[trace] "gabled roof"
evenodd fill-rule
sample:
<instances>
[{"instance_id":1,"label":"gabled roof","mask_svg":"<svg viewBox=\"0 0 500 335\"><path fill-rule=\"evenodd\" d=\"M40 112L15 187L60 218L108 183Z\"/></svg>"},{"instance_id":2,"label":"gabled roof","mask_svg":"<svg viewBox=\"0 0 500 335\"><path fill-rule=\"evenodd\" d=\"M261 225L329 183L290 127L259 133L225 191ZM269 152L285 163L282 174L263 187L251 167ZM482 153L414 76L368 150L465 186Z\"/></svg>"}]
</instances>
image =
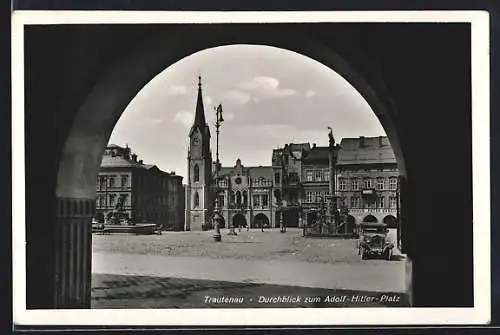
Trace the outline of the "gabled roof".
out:
<instances>
[{"instance_id":1,"label":"gabled roof","mask_svg":"<svg viewBox=\"0 0 500 335\"><path fill-rule=\"evenodd\" d=\"M329 157L329 147L320 147L319 146L311 148L311 150L305 153L302 159L304 162L321 161L327 161L328 163Z\"/></svg>"}]
</instances>

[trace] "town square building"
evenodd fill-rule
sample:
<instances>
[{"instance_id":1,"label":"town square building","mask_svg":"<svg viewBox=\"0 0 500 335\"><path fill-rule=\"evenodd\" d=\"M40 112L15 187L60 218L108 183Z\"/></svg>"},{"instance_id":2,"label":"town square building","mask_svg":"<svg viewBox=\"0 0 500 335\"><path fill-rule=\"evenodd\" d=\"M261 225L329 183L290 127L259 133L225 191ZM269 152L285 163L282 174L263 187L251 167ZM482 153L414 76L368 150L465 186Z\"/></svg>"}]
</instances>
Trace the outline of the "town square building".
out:
<instances>
[{"instance_id":1,"label":"town square building","mask_svg":"<svg viewBox=\"0 0 500 335\"><path fill-rule=\"evenodd\" d=\"M282 192L283 179L281 166L257 166L245 167L239 158L234 166L226 167L218 166L212 159L212 152L210 146L211 132L206 122L202 94L202 87L200 78L194 121L189 133L190 141L187 160L188 168L188 181L186 186L185 223L185 230L199 230L210 229L213 225L212 219L215 206L215 197L218 196L218 203L223 220L222 226L274 227L279 226L279 209Z\"/></svg>"},{"instance_id":2,"label":"town square building","mask_svg":"<svg viewBox=\"0 0 500 335\"><path fill-rule=\"evenodd\" d=\"M185 222L185 230L196 230L209 229L213 226L212 218L214 213L216 194L224 226L244 226L257 227L263 226L278 227L281 214L288 227L300 227L304 220L308 220L307 214L315 210L334 193L338 208L347 208L346 223L341 227L340 232L351 233L359 222L384 222L395 227L399 202L398 189L398 170L394 153L387 137L371 137L345 138L337 145L331 136L329 146L319 146L308 143L290 143L272 151L271 166L244 166L239 158L232 167L218 166L213 160L210 145L211 132L205 118L200 79L194 121L189 133L188 166L189 175L186 187Z\"/></svg>"},{"instance_id":3,"label":"town square building","mask_svg":"<svg viewBox=\"0 0 500 335\"><path fill-rule=\"evenodd\" d=\"M184 189L182 183L183 177L171 172L162 171L155 165L146 164L141 160L137 160L137 155L132 153L130 148L111 144L105 149L97 179L96 196L96 221L103 222L108 220L113 210L119 209L125 218L134 223L155 223L168 230L184 230Z\"/></svg>"}]
</instances>

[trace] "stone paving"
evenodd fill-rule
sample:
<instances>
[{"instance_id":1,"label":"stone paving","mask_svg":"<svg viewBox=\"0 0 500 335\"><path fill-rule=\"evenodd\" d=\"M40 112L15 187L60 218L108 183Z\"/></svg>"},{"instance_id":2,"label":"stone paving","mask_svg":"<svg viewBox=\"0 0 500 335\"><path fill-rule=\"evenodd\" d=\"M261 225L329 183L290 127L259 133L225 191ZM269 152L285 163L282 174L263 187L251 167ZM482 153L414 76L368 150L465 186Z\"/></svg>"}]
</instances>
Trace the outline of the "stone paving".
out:
<instances>
[{"instance_id":1,"label":"stone paving","mask_svg":"<svg viewBox=\"0 0 500 335\"><path fill-rule=\"evenodd\" d=\"M264 307L335 307L406 306L408 302L405 292L405 258L398 254L392 262L381 259L361 260L355 249L356 241L348 239L322 239L301 237L299 229L290 229L285 235L276 230L257 230L243 231L237 236L228 236L226 231L222 232L223 241L219 243L214 242L211 236L214 232L169 232L162 235L141 236L125 235L93 235L92 290L92 308L145 308ZM273 298L281 295L286 297L299 296L299 301L281 301L277 303L259 303L259 299ZM240 297L242 301L230 301L220 304L217 299L222 297ZM305 302L305 297L315 297L319 300ZM324 301L327 296L338 297L330 301Z\"/></svg>"},{"instance_id":2,"label":"stone paving","mask_svg":"<svg viewBox=\"0 0 500 335\"><path fill-rule=\"evenodd\" d=\"M170 278L100 274L93 274L92 281L92 308L101 309L109 308L120 309L167 308L251 308L330 307L408 307L407 295L399 293L383 293L342 290L333 290L280 285L269 285L241 282L211 281L180 278Z\"/></svg>"}]
</instances>

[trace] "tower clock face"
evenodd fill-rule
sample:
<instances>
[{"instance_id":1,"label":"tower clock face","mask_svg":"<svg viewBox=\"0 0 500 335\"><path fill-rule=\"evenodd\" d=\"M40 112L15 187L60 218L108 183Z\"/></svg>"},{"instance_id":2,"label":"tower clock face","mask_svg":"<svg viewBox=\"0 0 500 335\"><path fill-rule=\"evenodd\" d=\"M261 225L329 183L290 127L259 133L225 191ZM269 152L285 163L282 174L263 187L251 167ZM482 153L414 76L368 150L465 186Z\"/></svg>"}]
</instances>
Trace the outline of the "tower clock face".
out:
<instances>
[{"instance_id":1,"label":"tower clock face","mask_svg":"<svg viewBox=\"0 0 500 335\"><path fill-rule=\"evenodd\" d=\"M195 137L194 139L193 137L193 145L198 145L199 143L199 139Z\"/></svg>"}]
</instances>

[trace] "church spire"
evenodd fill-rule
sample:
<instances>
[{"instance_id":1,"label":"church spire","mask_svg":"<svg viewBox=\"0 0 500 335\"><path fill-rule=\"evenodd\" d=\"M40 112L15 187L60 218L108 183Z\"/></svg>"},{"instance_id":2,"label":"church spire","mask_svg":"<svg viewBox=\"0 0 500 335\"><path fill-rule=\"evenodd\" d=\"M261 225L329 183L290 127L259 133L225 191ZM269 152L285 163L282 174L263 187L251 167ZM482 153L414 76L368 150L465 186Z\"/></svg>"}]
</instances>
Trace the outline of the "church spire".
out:
<instances>
[{"instance_id":1,"label":"church spire","mask_svg":"<svg viewBox=\"0 0 500 335\"><path fill-rule=\"evenodd\" d=\"M194 123L194 126L200 126L200 128L204 127L206 124L204 112L203 100L202 95L202 89L201 76L199 76L198 79L198 94L196 108Z\"/></svg>"},{"instance_id":2,"label":"church spire","mask_svg":"<svg viewBox=\"0 0 500 335\"><path fill-rule=\"evenodd\" d=\"M201 77L202 76L198 76L198 93L196 106L194 122L192 126L190 131L189 136L191 136L195 129L199 129L204 135L210 137L210 132L208 124L207 125L204 112L202 88Z\"/></svg>"}]
</instances>

